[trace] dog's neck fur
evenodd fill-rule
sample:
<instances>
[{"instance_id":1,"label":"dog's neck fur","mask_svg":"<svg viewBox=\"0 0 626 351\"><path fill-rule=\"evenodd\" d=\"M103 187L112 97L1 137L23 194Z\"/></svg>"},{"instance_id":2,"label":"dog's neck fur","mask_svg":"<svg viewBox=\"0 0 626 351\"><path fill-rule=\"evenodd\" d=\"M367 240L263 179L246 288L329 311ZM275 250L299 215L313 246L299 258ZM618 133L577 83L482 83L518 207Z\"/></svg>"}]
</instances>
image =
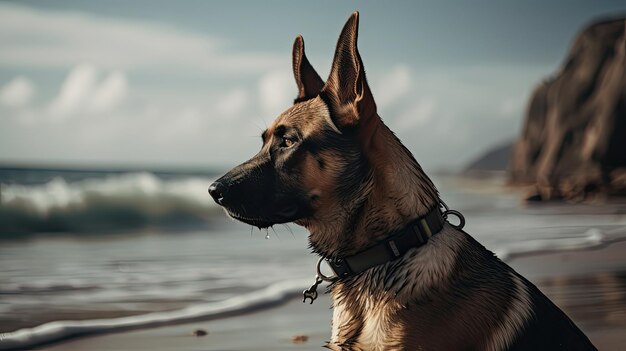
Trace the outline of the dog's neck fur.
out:
<instances>
[{"instance_id":1,"label":"dog's neck fur","mask_svg":"<svg viewBox=\"0 0 626 351\"><path fill-rule=\"evenodd\" d=\"M317 221L309 225L311 245L315 251L323 256L332 258L350 256L375 244L389 235L391 231L404 227L411 221L425 214L431 209L439 205L439 197L436 188L409 151L379 117L375 116L369 127L371 131L362 137L362 151L367 157L364 169L368 172L361 184L361 191L356 191L355 197L344 203L344 210L350 213L341 221Z\"/></svg>"}]
</instances>

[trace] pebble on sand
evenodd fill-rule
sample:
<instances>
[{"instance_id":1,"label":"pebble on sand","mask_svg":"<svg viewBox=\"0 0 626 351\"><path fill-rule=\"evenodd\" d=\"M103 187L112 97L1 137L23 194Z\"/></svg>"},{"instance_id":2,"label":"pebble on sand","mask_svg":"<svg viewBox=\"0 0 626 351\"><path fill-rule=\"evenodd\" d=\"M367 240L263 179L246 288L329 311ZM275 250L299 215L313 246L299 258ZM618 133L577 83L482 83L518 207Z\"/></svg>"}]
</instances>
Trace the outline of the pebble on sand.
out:
<instances>
[{"instance_id":1,"label":"pebble on sand","mask_svg":"<svg viewBox=\"0 0 626 351\"><path fill-rule=\"evenodd\" d=\"M309 338L307 335L296 335L292 337L292 342L295 344L299 344L307 342Z\"/></svg>"},{"instance_id":2,"label":"pebble on sand","mask_svg":"<svg viewBox=\"0 0 626 351\"><path fill-rule=\"evenodd\" d=\"M200 337L208 335L208 332L206 330L202 329L196 329L195 331L194 329L193 335L197 337Z\"/></svg>"}]
</instances>

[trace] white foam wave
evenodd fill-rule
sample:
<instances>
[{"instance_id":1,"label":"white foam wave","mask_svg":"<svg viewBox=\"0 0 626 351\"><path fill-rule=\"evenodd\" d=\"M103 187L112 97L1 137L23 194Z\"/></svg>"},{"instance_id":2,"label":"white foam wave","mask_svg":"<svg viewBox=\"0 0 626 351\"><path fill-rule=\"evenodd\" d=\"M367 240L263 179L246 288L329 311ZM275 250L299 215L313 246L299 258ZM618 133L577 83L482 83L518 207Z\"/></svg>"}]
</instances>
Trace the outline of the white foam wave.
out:
<instances>
[{"instance_id":1,"label":"white foam wave","mask_svg":"<svg viewBox=\"0 0 626 351\"><path fill-rule=\"evenodd\" d=\"M585 235L578 237L567 238L535 239L509 243L505 247L493 250L500 259L507 261L517 257L534 255L543 253L576 250L588 250L602 247L615 242L626 240L626 228L623 227L604 231L597 228L591 228L586 231Z\"/></svg>"},{"instance_id":2,"label":"white foam wave","mask_svg":"<svg viewBox=\"0 0 626 351\"><path fill-rule=\"evenodd\" d=\"M118 175L100 179L86 179L72 184L59 177L45 184L39 185L23 185L17 184L3 185L1 196L2 204L10 204L14 202L28 203L39 212L45 214L56 208L85 205L90 196L98 196L110 198L128 198L152 200L157 200L164 197L179 198L198 205L209 207L212 203L206 193L210 180L202 178L187 178L165 181L150 173L143 172Z\"/></svg>"},{"instance_id":3,"label":"white foam wave","mask_svg":"<svg viewBox=\"0 0 626 351\"><path fill-rule=\"evenodd\" d=\"M183 323L198 320L213 319L273 306L283 303L292 298L308 284L310 280L292 280L274 284L264 289L218 302L190 306L181 310L153 313L135 316L116 318L79 321L57 321L48 323L32 328L25 328L12 332L0 334L0 350L10 350L23 349L72 337L89 334L119 332L124 330L153 327L161 325Z\"/></svg>"},{"instance_id":4,"label":"white foam wave","mask_svg":"<svg viewBox=\"0 0 626 351\"><path fill-rule=\"evenodd\" d=\"M174 221L200 220L208 216L209 210L218 209L205 191L212 179L197 177L192 177L164 180L150 173L130 173L99 179L92 178L70 183L62 178L56 178L47 183L39 185L22 185L18 184L2 185L0 196L0 230L4 232L81 231L135 228L147 225L167 224Z\"/></svg>"}]
</instances>

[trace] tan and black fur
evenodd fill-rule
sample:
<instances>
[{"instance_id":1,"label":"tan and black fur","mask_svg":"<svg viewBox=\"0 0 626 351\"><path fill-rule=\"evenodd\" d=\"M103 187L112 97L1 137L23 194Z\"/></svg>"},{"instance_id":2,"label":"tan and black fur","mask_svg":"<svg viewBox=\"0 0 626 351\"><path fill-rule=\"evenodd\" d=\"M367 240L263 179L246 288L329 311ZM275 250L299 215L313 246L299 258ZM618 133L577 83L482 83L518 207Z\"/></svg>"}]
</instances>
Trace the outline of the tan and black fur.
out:
<instances>
[{"instance_id":1,"label":"tan and black fur","mask_svg":"<svg viewBox=\"0 0 626 351\"><path fill-rule=\"evenodd\" d=\"M354 13L341 31L329 78L324 83L305 57L303 38L297 37L293 51L293 67L298 93L294 105L281 114L262 135L263 146L256 156L232 170L212 184L209 190L214 199L234 218L258 227L267 227L279 223L293 222L308 228L311 249L325 258L348 257L369 247L440 204L437 189L409 152L378 116L375 102L366 79L362 61L357 48L358 13ZM400 258L333 283L330 287L333 303L333 315L330 340L326 347L335 350L594 350L593 345L562 311L551 302L534 286L464 232L447 224L422 247L412 249Z\"/></svg>"}]
</instances>

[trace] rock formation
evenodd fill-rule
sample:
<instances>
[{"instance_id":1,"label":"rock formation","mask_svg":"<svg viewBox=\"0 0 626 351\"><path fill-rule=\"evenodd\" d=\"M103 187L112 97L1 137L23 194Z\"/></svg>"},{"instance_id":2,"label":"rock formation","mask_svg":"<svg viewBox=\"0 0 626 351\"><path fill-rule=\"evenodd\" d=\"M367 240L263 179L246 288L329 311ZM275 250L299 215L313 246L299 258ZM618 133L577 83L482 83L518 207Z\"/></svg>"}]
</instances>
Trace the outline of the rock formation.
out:
<instances>
[{"instance_id":1,"label":"rock formation","mask_svg":"<svg viewBox=\"0 0 626 351\"><path fill-rule=\"evenodd\" d=\"M475 159L465 168L464 173L497 172L502 172L506 170L510 162L513 144L511 140L505 143L492 148L487 151Z\"/></svg>"},{"instance_id":2,"label":"rock formation","mask_svg":"<svg viewBox=\"0 0 626 351\"><path fill-rule=\"evenodd\" d=\"M515 144L509 169L509 176L513 184L534 184L536 189L533 199L551 199L558 198L575 199L584 198L592 194L626 194L626 18L597 22L584 29L575 40L564 63L558 72L537 86L533 93L527 109L527 115L521 135Z\"/></svg>"}]
</instances>

